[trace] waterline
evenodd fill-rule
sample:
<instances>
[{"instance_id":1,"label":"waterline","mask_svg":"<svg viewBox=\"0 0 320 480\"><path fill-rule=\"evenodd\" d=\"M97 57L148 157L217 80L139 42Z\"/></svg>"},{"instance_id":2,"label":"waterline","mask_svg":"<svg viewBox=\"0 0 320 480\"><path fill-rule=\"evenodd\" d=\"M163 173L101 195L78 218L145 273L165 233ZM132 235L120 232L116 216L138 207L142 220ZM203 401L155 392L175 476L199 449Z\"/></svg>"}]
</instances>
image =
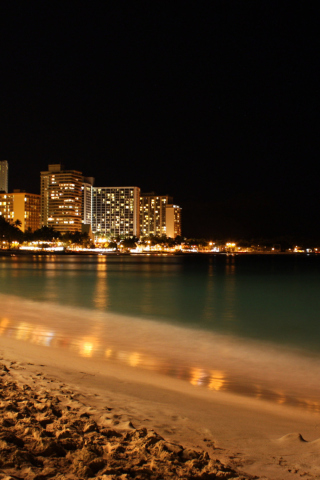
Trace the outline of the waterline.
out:
<instances>
[{"instance_id":1,"label":"waterline","mask_svg":"<svg viewBox=\"0 0 320 480\"><path fill-rule=\"evenodd\" d=\"M300 351L287 348L282 348L269 344L216 333L198 331L188 328L106 312L63 306L47 302L36 302L18 297L0 294L1 309L0 320L0 335L36 345L41 345L56 351L65 350L77 356L102 363L109 362L159 375L172 377L178 382L187 382L197 388L202 388L215 392L221 391L248 396L281 404L299 407L316 413L320 412L318 379L320 371L320 357L316 355L307 355Z\"/></svg>"}]
</instances>

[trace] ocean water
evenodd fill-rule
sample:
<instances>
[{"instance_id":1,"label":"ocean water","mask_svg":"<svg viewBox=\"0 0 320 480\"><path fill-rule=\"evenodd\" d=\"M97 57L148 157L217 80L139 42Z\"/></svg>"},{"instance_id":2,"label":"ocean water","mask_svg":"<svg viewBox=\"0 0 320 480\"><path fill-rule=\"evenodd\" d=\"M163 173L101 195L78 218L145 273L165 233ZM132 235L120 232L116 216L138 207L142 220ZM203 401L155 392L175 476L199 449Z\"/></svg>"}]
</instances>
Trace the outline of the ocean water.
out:
<instances>
[{"instance_id":1,"label":"ocean water","mask_svg":"<svg viewBox=\"0 0 320 480\"><path fill-rule=\"evenodd\" d=\"M267 255L141 256L81 256L63 255L37 256L0 256L0 334L56 348L69 348L79 355L98 358L102 361L124 362L132 367L152 370L157 374L168 375L197 386L214 390L224 390L304 407L319 412L317 380L320 372L320 260L319 256Z\"/></svg>"}]
</instances>

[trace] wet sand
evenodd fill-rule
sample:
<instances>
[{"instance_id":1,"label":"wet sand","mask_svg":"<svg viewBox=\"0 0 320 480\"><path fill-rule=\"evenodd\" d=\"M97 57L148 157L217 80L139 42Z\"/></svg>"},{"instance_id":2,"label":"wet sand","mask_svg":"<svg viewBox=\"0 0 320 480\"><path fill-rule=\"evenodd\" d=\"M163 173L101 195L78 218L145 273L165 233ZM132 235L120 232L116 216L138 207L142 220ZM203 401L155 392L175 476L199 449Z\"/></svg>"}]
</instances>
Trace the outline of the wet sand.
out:
<instances>
[{"instance_id":1,"label":"wet sand","mask_svg":"<svg viewBox=\"0 0 320 480\"><path fill-rule=\"evenodd\" d=\"M1 453L0 478L25 478L29 479L56 478L147 478L267 478L275 480L297 478L313 479L320 478L320 416L314 412L218 391L212 392L172 378L115 364L102 364L97 360L78 357L67 351L56 350L6 337L0 337L1 371Z\"/></svg>"}]
</instances>

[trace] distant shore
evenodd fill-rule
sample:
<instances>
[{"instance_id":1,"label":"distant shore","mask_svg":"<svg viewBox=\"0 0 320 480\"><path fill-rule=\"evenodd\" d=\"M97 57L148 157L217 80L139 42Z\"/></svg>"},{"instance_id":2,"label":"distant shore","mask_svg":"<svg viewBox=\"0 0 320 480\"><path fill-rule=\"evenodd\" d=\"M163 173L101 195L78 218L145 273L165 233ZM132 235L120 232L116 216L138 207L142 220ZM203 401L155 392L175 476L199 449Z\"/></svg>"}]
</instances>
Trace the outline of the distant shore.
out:
<instances>
[{"instance_id":1,"label":"distant shore","mask_svg":"<svg viewBox=\"0 0 320 480\"><path fill-rule=\"evenodd\" d=\"M320 252L312 252L308 253L304 252L271 252L267 251L241 252L185 252L181 251L175 252L133 252L123 252L117 251L111 252L89 251L91 252L83 251L53 251L49 250L35 251L20 250L14 249L10 250L6 249L0 249L0 256L32 256L37 255L41 256L50 255L59 255L57 256L74 255L80 256L87 255L117 256L245 256L243 255L252 256L281 256L279 255L288 256L302 256L306 255L311 256L318 256Z\"/></svg>"}]
</instances>

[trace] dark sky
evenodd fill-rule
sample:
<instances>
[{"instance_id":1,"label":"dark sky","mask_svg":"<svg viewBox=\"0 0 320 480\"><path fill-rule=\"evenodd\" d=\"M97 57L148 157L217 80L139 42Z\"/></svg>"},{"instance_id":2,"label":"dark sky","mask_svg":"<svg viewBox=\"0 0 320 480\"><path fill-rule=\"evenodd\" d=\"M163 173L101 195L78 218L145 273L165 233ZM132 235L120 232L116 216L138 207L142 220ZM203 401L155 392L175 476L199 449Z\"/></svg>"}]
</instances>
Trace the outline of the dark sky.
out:
<instances>
[{"instance_id":1,"label":"dark sky","mask_svg":"<svg viewBox=\"0 0 320 480\"><path fill-rule=\"evenodd\" d=\"M173 195L175 202L183 207L183 235L224 238L292 235L320 240L319 211L319 179L317 169L319 161L319 19L317 2L267 1L155 1L17 2L1 1L1 121L0 158L9 160L10 189L19 188L39 193L39 171L47 169L48 163L61 162L69 169L79 169L86 175L96 177L96 186L137 185L144 191Z\"/></svg>"}]
</instances>

